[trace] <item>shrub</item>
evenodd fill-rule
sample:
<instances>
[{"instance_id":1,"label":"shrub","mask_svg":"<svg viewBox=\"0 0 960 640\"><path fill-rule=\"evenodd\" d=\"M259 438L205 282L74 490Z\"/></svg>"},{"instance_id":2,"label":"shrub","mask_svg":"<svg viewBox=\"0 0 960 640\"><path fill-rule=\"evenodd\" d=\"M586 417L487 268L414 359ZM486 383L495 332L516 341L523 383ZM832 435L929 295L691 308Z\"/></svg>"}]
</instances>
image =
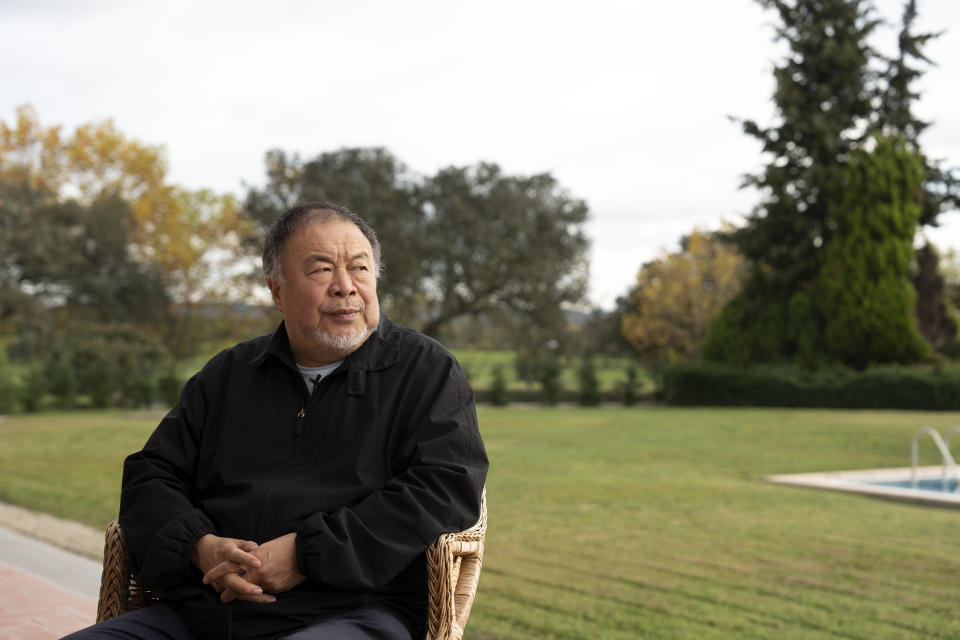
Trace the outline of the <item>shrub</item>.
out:
<instances>
[{"instance_id":1,"label":"shrub","mask_svg":"<svg viewBox=\"0 0 960 640\"><path fill-rule=\"evenodd\" d=\"M78 390L78 381L73 361L73 353L66 341L61 336L55 342L50 358L46 363L46 370L45 374L48 384L36 391L42 396L47 389L56 399L55 406L62 409L71 409L75 407Z\"/></svg>"},{"instance_id":2,"label":"shrub","mask_svg":"<svg viewBox=\"0 0 960 640\"><path fill-rule=\"evenodd\" d=\"M663 398L666 403L675 405L764 406L894 409L935 410L960 410L960 368L943 368L893 366L879 367L861 372L838 368L811 371L789 366L759 366L744 368L715 364L672 365L663 371Z\"/></svg>"},{"instance_id":3,"label":"shrub","mask_svg":"<svg viewBox=\"0 0 960 640\"><path fill-rule=\"evenodd\" d=\"M558 403L562 389L560 382L561 367L558 359L555 355L551 354L542 358L537 364L535 373L537 381L540 385L541 391L541 399L545 404L554 405Z\"/></svg>"},{"instance_id":4,"label":"shrub","mask_svg":"<svg viewBox=\"0 0 960 640\"><path fill-rule=\"evenodd\" d=\"M44 369L38 365L29 366L24 376L24 388L21 398L21 405L26 412L32 412L47 408L51 408L57 404L56 397L48 392L50 381Z\"/></svg>"},{"instance_id":5,"label":"shrub","mask_svg":"<svg viewBox=\"0 0 960 640\"><path fill-rule=\"evenodd\" d=\"M140 407L149 406L153 400L155 383L152 378L142 375L136 378L130 383L128 391L129 399L134 407Z\"/></svg>"},{"instance_id":6,"label":"shrub","mask_svg":"<svg viewBox=\"0 0 960 640\"><path fill-rule=\"evenodd\" d=\"M637 402L637 393L638 371L635 363L629 363L624 371L625 377L618 385L619 395L619 399L624 406L631 406Z\"/></svg>"},{"instance_id":7,"label":"shrub","mask_svg":"<svg viewBox=\"0 0 960 640\"><path fill-rule=\"evenodd\" d=\"M22 379L12 368L6 360L4 351L0 348L0 414L13 414L18 413L24 409L21 400L25 390L25 386Z\"/></svg>"},{"instance_id":8,"label":"shrub","mask_svg":"<svg viewBox=\"0 0 960 640\"><path fill-rule=\"evenodd\" d=\"M578 403L582 406L596 406L600 404L601 398L599 389L599 385L593 361L591 357L585 356L578 372L579 390Z\"/></svg>"},{"instance_id":9,"label":"shrub","mask_svg":"<svg viewBox=\"0 0 960 640\"><path fill-rule=\"evenodd\" d=\"M489 400L492 405L501 407L508 405L510 400L510 395L508 391L505 372L502 365L498 365L494 370L491 385L489 389Z\"/></svg>"},{"instance_id":10,"label":"shrub","mask_svg":"<svg viewBox=\"0 0 960 640\"><path fill-rule=\"evenodd\" d=\"M160 401L167 407L172 407L178 403L182 387L184 383L173 371L169 371L160 377L157 381L157 391Z\"/></svg>"},{"instance_id":11,"label":"shrub","mask_svg":"<svg viewBox=\"0 0 960 640\"><path fill-rule=\"evenodd\" d=\"M93 408L105 408L113 406L117 387L116 381L118 376L117 370L109 356L103 353L93 354L82 364L78 377L79 387L82 393L90 396Z\"/></svg>"}]
</instances>

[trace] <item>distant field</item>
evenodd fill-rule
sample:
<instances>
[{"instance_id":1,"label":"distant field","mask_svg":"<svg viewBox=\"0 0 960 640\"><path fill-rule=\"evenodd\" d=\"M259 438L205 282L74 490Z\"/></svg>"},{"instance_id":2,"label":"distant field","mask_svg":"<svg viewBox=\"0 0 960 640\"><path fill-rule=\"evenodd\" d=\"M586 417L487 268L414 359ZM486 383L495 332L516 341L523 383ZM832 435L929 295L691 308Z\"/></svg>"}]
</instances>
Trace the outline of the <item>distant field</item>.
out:
<instances>
[{"instance_id":1,"label":"distant field","mask_svg":"<svg viewBox=\"0 0 960 640\"><path fill-rule=\"evenodd\" d=\"M960 414L936 413L662 408L610 409L480 408L480 421L492 462L488 486L490 525L484 569L466 638L481 640L524 638L593 639L661 638L799 639L960 638L960 511L917 507L854 496L765 484L765 474L906 465L912 432L922 424L942 428L960 422ZM100 526L115 516L121 458L142 444L155 421L131 419L118 412L27 416L0 423L0 498ZM921 463L936 463L931 447L924 447Z\"/></svg>"},{"instance_id":2,"label":"distant field","mask_svg":"<svg viewBox=\"0 0 960 640\"><path fill-rule=\"evenodd\" d=\"M488 351L458 350L454 349L454 354L466 372L472 386L479 390L488 389L491 385L495 371L498 367L502 369L510 389L521 390L538 388L536 381L525 381L518 377L515 362L515 354L511 351ZM596 357L593 362L601 390L613 392L625 378L625 372L631 360L627 358ZM564 389L575 390L579 389L578 371L582 363L580 358L562 358L560 382ZM646 370L638 368L637 392L650 394L654 389L654 382Z\"/></svg>"},{"instance_id":3,"label":"distant field","mask_svg":"<svg viewBox=\"0 0 960 640\"><path fill-rule=\"evenodd\" d=\"M518 377L514 352L509 350L478 350L452 349L454 354L465 371L472 386L477 390L487 390L491 385L496 368L503 369L509 389L531 391L540 389L535 381L526 381ZM637 363L630 358L598 357L593 360L601 391L615 392L625 377L625 372L630 362ZM579 390L578 370L582 364L580 358L562 358L560 381L563 388L574 391ZM217 351L212 351L209 355L201 356L182 363L177 369L178 375L185 381L203 366ZM637 367L637 393L650 394L655 390L655 383L647 370Z\"/></svg>"}]
</instances>

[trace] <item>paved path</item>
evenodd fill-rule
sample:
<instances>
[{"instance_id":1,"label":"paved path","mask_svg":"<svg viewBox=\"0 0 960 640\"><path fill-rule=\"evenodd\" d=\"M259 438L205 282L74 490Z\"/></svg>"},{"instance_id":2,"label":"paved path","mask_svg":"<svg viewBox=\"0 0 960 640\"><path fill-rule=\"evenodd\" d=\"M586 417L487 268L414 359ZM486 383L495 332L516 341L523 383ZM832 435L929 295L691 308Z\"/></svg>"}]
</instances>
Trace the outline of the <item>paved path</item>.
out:
<instances>
[{"instance_id":1,"label":"paved path","mask_svg":"<svg viewBox=\"0 0 960 640\"><path fill-rule=\"evenodd\" d=\"M101 562L54 546L37 538L51 539L57 535L69 534L73 537L59 546L69 546L88 555L97 555L92 549L94 532L84 528L76 529L77 525L3 504L0 510L0 640L55 640L71 632L92 624L95 620L101 568ZM43 537L33 533L40 526L44 526Z\"/></svg>"}]
</instances>

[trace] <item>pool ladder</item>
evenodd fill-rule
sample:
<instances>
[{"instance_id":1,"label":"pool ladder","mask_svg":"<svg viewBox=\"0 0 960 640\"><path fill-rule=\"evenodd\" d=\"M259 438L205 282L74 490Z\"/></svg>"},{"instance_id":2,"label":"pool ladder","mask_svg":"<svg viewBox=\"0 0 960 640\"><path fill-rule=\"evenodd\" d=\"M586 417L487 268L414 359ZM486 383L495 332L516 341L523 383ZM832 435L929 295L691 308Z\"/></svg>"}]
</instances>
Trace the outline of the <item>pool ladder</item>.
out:
<instances>
[{"instance_id":1,"label":"pool ladder","mask_svg":"<svg viewBox=\"0 0 960 640\"><path fill-rule=\"evenodd\" d=\"M930 435L942 456L941 473L942 484L945 490L947 483L947 474L949 469L957 485L953 489L954 493L960 492L960 469L951 454L949 444L952 437L955 433L960 433L960 425L954 425L947 430L945 441L938 431L928 426L923 426L916 431L913 437L911 447L911 487L917 488L918 484L917 474L919 458L919 440L924 435Z\"/></svg>"}]
</instances>

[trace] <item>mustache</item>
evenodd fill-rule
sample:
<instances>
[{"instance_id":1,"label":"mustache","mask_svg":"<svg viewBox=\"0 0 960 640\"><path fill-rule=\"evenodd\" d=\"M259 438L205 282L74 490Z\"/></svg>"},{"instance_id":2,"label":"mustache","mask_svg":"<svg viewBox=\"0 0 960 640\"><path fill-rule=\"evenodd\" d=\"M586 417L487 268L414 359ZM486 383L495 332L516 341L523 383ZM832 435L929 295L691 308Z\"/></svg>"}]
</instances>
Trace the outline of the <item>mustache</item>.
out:
<instances>
[{"instance_id":1,"label":"mustache","mask_svg":"<svg viewBox=\"0 0 960 640\"><path fill-rule=\"evenodd\" d=\"M365 305L361 304L357 306L353 306L333 305L321 308L321 311L328 314L332 313L357 311L360 312L364 311Z\"/></svg>"}]
</instances>

